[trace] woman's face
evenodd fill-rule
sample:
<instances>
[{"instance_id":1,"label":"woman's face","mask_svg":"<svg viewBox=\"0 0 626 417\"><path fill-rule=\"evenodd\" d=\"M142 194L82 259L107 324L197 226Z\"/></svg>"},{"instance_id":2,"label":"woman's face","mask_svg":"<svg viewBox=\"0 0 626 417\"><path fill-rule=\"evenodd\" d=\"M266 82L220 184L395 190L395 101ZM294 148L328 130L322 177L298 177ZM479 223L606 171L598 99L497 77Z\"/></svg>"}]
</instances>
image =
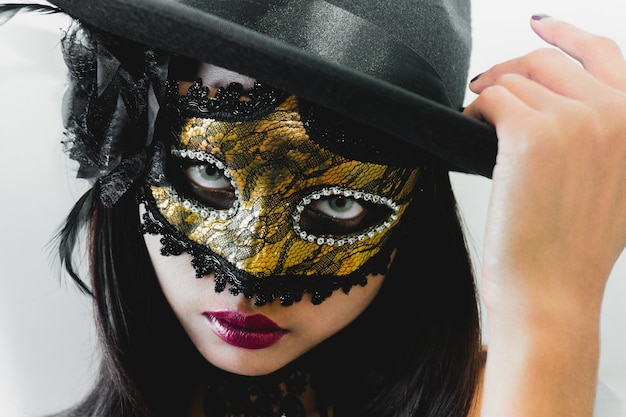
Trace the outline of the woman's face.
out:
<instances>
[{"instance_id":1,"label":"woman's face","mask_svg":"<svg viewBox=\"0 0 626 417\"><path fill-rule=\"evenodd\" d=\"M263 375L281 368L345 327L364 311L378 293L385 277L382 273L394 257L380 248L409 202L418 171L349 160L321 148L310 139L292 100L286 100L276 111L255 121L219 121L209 115L185 119L177 144L171 152L181 170L178 189L175 183L150 187L153 199L145 207L158 222L172 226L156 234L145 234L145 242L161 288L179 321L203 357L218 368L241 375ZM304 291L289 303L268 298L266 288L256 287L245 295L246 285L236 287L243 279L264 285L277 277L288 284L324 277L330 284L360 271L367 279L336 286L320 298L312 299L311 291ZM215 66L203 65L198 75L213 94L216 89L237 81L247 90L253 85L253 80ZM204 254L198 258L184 252L177 256L163 256L164 240L181 239ZM364 268L379 251L383 266ZM180 82L180 94L185 96L190 83ZM220 263L228 263L230 269L220 273ZM184 200L183 189L187 190L191 200ZM227 286L219 281L228 275Z\"/></svg>"},{"instance_id":2,"label":"woman's face","mask_svg":"<svg viewBox=\"0 0 626 417\"><path fill-rule=\"evenodd\" d=\"M303 300L290 306L283 306L277 301L259 307L242 294L235 296L226 291L219 293L215 292L214 278L211 274L197 280L188 254L165 257L160 254L159 235L146 235L145 240L160 285L172 309L195 346L206 360L215 366L229 372L245 375L264 375L279 369L294 360L346 326L364 311L377 294L384 280L384 275L370 276L366 286L354 286L347 295L342 291L336 291L320 305L313 305L306 294ZM265 320L273 322L270 326Z\"/></svg>"}]
</instances>

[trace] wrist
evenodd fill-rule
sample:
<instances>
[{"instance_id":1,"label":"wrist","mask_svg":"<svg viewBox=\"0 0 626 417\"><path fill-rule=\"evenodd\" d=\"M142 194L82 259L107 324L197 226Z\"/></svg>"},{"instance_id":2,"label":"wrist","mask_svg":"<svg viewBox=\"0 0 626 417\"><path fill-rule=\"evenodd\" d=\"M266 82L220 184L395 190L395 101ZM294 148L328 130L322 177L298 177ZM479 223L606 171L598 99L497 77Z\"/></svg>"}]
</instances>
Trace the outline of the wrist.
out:
<instances>
[{"instance_id":1,"label":"wrist","mask_svg":"<svg viewBox=\"0 0 626 417\"><path fill-rule=\"evenodd\" d=\"M542 317L536 315L520 317L489 316L489 338L485 385L484 416L504 416L510 417L545 416L558 417L591 416L593 411L599 356L599 321L559 317Z\"/></svg>"},{"instance_id":2,"label":"wrist","mask_svg":"<svg viewBox=\"0 0 626 417\"><path fill-rule=\"evenodd\" d=\"M510 328L529 327L538 330L545 326L549 331L557 328L563 330L572 329L596 331L599 325L607 273L600 268L587 268L585 273L582 268L569 268L552 264L526 262L521 268L502 267L494 268L494 265L487 265L483 272L481 294L489 319L490 327Z\"/></svg>"}]
</instances>

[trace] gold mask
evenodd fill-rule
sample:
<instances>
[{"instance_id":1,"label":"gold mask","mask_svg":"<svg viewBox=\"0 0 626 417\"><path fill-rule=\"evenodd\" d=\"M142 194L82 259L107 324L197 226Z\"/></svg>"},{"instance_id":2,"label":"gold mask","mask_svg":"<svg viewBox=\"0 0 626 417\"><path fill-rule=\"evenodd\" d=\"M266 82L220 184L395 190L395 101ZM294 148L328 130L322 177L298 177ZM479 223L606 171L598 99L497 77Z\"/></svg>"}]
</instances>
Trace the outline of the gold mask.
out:
<instances>
[{"instance_id":1,"label":"gold mask","mask_svg":"<svg viewBox=\"0 0 626 417\"><path fill-rule=\"evenodd\" d=\"M150 187L156 206L166 221L190 240L206 247L239 269L257 277L334 275L344 276L355 272L382 248L408 205L420 171L416 168L399 168L347 159L322 148L310 139L298 112L297 98L291 96L268 115L259 119L235 122L195 117L184 120L178 143L170 152L182 164L181 184Z\"/></svg>"}]
</instances>

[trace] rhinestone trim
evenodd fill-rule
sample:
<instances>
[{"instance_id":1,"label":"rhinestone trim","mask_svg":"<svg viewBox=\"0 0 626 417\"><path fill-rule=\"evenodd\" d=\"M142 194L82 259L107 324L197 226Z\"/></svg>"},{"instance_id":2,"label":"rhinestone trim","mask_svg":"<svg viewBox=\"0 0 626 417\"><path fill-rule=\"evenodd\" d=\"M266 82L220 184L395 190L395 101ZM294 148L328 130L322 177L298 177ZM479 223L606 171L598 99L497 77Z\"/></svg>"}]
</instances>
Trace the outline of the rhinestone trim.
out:
<instances>
[{"instance_id":1,"label":"rhinestone trim","mask_svg":"<svg viewBox=\"0 0 626 417\"><path fill-rule=\"evenodd\" d=\"M337 187L326 187L318 191L309 194L300 201L292 215L293 228L297 236L306 241L320 245L341 246L363 241L379 234L391 227L392 223L398 219L399 205L391 199L362 191L358 191ZM318 236L309 233L301 229L299 222L300 220L300 215L311 202L329 196L340 196L352 198L386 206L393 211L386 221L371 227L363 233L350 235L344 237Z\"/></svg>"}]
</instances>

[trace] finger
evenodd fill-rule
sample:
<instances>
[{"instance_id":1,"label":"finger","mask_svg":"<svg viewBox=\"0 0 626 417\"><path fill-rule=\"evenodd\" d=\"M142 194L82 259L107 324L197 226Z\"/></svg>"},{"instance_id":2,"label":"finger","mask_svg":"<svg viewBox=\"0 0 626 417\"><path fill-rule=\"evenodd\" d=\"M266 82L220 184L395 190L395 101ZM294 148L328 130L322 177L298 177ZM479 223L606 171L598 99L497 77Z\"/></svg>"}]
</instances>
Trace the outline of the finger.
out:
<instances>
[{"instance_id":1,"label":"finger","mask_svg":"<svg viewBox=\"0 0 626 417\"><path fill-rule=\"evenodd\" d=\"M496 65L481 75L470 83L470 90L479 94L486 88L496 83L498 79L506 74L517 74L532 80L557 94L579 100L592 94L601 87L602 83L563 53L553 48L544 48L532 52L524 56Z\"/></svg>"},{"instance_id":2,"label":"finger","mask_svg":"<svg viewBox=\"0 0 626 417\"><path fill-rule=\"evenodd\" d=\"M594 34L557 19L539 15L531 18L531 27L542 39L560 49L581 63L584 68L600 80L615 88L626 91L626 63L619 47L612 39Z\"/></svg>"},{"instance_id":3,"label":"finger","mask_svg":"<svg viewBox=\"0 0 626 417\"><path fill-rule=\"evenodd\" d=\"M512 73L507 73L498 78L494 84L503 87L529 107L537 111L551 111L568 99L556 93L542 85L528 78L518 74Z\"/></svg>"},{"instance_id":4,"label":"finger","mask_svg":"<svg viewBox=\"0 0 626 417\"><path fill-rule=\"evenodd\" d=\"M498 137L506 137L522 128L518 124L529 118L536 111L526 103L505 87L501 85L494 85L484 89L478 97L464 109L463 114L488 123L496 127Z\"/></svg>"}]
</instances>

